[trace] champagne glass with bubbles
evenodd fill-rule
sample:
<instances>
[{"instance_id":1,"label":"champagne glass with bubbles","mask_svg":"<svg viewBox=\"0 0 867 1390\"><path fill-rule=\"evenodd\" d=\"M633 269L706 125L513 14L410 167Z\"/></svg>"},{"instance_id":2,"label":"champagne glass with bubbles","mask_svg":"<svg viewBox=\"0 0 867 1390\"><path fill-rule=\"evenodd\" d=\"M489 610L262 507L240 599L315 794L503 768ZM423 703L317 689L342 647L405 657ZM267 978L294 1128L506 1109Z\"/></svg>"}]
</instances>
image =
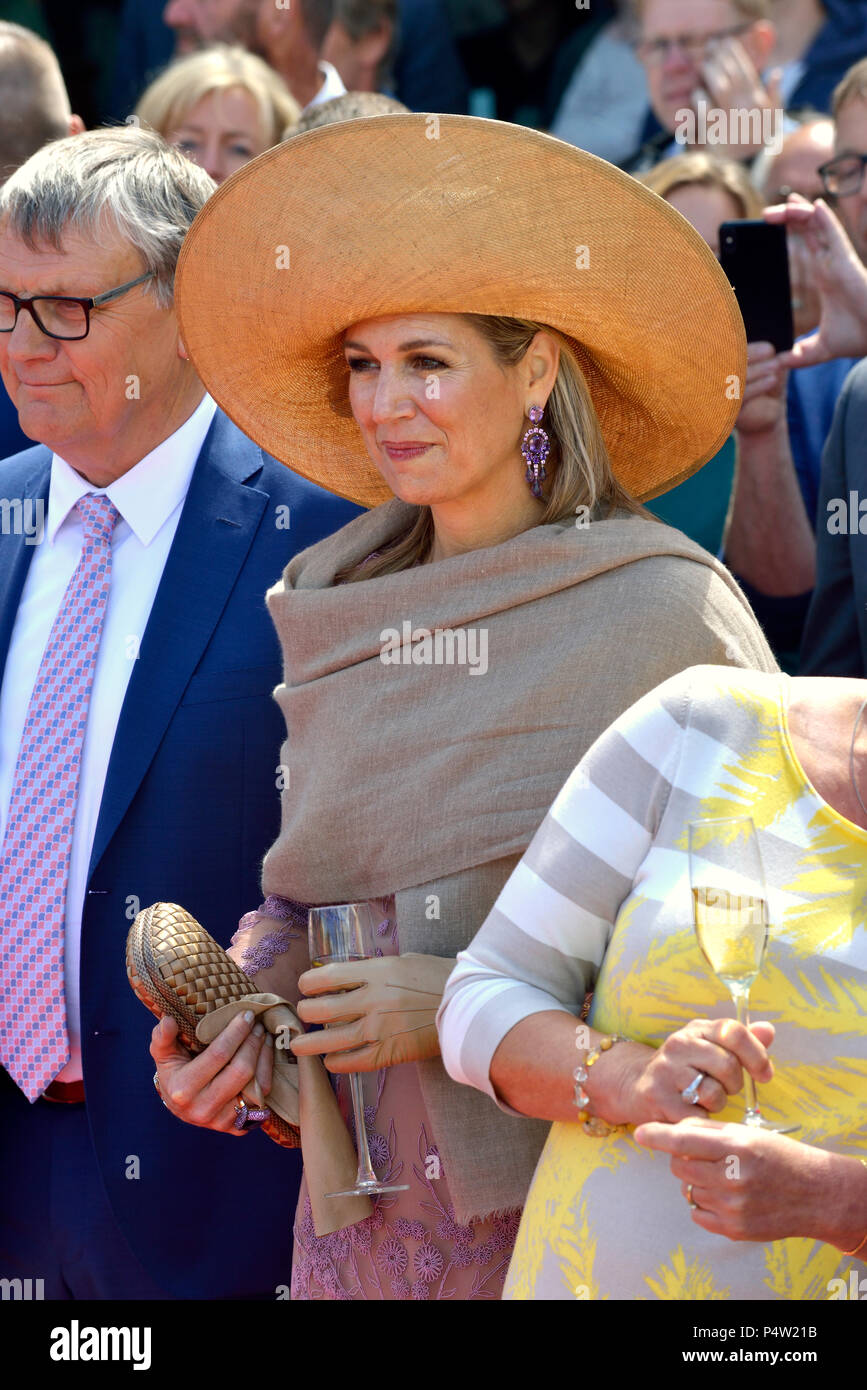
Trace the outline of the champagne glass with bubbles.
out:
<instances>
[{"instance_id":1,"label":"champagne glass with bubbles","mask_svg":"<svg viewBox=\"0 0 867 1390\"><path fill-rule=\"evenodd\" d=\"M309 955L314 968L334 963L370 959L375 956L376 927L378 918L369 902L312 907L308 914ZM392 1185L380 1182L375 1175L371 1161L365 1123L361 1073L350 1073L348 1077L355 1124L358 1167L355 1188L325 1194L330 1197L374 1195L408 1190L409 1184Z\"/></svg>"},{"instance_id":2,"label":"champagne glass with bubbles","mask_svg":"<svg viewBox=\"0 0 867 1390\"><path fill-rule=\"evenodd\" d=\"M761 970L767 945L769 919L765 878L754 822L747 817L696 820L689 823L689 864L694 924L699 946L710 968L726 986L733 1000L738 1021L749 1027L749 998L752 985ZM744 1068L746 1106L743 1123L749 1126L783 1133L792 1132L799 1126L773 1126L760 1113L754 1079Z\"/></svg>"}]
</instances>

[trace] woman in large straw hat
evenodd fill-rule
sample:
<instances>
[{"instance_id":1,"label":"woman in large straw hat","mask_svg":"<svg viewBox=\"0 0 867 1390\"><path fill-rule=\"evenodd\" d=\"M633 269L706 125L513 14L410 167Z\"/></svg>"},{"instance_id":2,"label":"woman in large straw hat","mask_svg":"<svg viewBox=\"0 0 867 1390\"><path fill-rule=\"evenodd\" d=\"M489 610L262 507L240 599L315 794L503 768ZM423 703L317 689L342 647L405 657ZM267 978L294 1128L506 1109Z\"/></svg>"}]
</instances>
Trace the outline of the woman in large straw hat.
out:
<instances>
[{"instance_id":1,"label":"woman in large straw hat","mask_svg":"<svg viewBox=\"0 0 867 1390\"><path fill-rule=\"evenodd\" d=\"M218 190L190 233L180 262L178 300L183 339L210 393L258 443L302 474L372 509L331 538L296 557L267 597L286 661L276 696L286 716L281 833L264 860L264 906L245 921L235 950L263 988L296 1000L305 1023L332 1025L293 1042L295 1053L323 1054L330 1073L371 1072L366 1115L376 1170L409 1190L380 1200L371 1216L321 1239L302 1187L292 1291L294 1297L496 1298L546 1125L506 1114L444 1073L433 1017L453 960L478 928L569 771L597 736L639 695L696 662L777 669L747 604L725 569L683 535L647 518L638 502L693 474L731 432L745 367L744 335L734 299L707 245L672 208L611 166L543 134L477 118L400 115L348 122L302 135L248 165ZM381 908L381 959L308 971L299 905L373 901ZM269 1049L251 1038L191 1099L181 1049L159 1070L163 1096L182 1118L230 1132L239 1084L269 1070Z\"/></svg>"}]
</instances>

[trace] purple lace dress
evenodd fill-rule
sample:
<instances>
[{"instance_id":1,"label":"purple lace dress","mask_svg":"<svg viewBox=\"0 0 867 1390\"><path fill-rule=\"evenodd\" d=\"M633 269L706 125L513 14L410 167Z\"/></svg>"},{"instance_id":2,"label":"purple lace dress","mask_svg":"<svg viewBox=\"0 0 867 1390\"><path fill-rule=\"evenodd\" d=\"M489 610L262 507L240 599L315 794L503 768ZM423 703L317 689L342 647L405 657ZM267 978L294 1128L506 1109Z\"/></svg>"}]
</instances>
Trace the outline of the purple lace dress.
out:
<instances>
[{"instance_id":1,"label":"purple lace dress","mask_svg":"<svg viewBox=\"0 0 867 1390\"><path fill-rule=\"evenodd\" d=\"M376 1197L373 1216L322 1238L315 1236L306 1180L302 1180L294 1229L295 1244L291 1284L291 1299L380 1300L499 1299L521 1216L520 1209L467 1225L457 1224L449 1197L448 1180L424 1106L415 1066L411 1062L364 1075L365 1117L372 1163L379 1179L409 1184L408 1191ZM380 900L379 955L399 954L393 898ZM273 948L265 938L245 962L248 969L273 963ZM350 1133L354 1131L347 1078L338 1077L338 1099Z\"/></svg>"}]
</instances>

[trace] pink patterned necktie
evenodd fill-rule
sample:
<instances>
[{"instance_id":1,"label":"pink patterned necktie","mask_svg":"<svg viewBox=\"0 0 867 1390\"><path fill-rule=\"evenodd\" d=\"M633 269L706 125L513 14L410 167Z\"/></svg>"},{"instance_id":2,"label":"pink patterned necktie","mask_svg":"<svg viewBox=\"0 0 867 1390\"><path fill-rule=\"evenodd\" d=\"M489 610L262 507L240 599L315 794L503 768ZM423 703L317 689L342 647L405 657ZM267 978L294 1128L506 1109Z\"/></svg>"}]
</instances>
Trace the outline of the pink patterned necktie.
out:
<instances>
[{"instance_id":1,"label":"pink patterned necktie","mask_svg":"<svg viewBox=\"0 0 867 1390\"><path fill-rule=\"evenodd\" d=\"M64 981L65 910L68 873L83 744L93 678L110 587L112 533L119 514L108 497L90 493L77 501L84 534L81 554L49 634L28 707L14 778L0 861L0 1062L30 1101L35 1101L69 1060Z\"/></svg>"}]
</instances>

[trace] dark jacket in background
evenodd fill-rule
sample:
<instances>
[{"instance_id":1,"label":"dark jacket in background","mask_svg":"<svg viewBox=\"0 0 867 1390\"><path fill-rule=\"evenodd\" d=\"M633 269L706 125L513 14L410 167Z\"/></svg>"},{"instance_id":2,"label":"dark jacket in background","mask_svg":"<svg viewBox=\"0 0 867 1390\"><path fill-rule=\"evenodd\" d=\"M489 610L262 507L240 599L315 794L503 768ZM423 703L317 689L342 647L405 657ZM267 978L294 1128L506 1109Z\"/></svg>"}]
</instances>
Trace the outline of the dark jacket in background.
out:
<instances>
[{"instance_id":1,"label":"dark jacket in background","mask_svg":"<svg viewBox=\"0 0 867 1390\"><path fill-rule=\"evenodd\" d=\"M859 503L867 497L867 453L863 444L867 435L867 360L852 369L840 396L823 460L817 522L817 580L804 631L800 671L804 675L848 676L862 678L867 676L867 509L861 514ZM828 528L841 508L833 504L843 501L848 524L843 534Z\"/></svg>"},{"instance_id":2,"label":"dark jacket in background","mask_svg":"<svg viewBox=\"0 0 867 1390\"><path fill-rule=\"evenodd\" d=\"M833 90L851 66L867 55L867 0L822 0L829 17L808 51L805 59L806 71L788 103L789 110L808 108L820 111L830 111Z\"/></svg>"}]
</instances>

